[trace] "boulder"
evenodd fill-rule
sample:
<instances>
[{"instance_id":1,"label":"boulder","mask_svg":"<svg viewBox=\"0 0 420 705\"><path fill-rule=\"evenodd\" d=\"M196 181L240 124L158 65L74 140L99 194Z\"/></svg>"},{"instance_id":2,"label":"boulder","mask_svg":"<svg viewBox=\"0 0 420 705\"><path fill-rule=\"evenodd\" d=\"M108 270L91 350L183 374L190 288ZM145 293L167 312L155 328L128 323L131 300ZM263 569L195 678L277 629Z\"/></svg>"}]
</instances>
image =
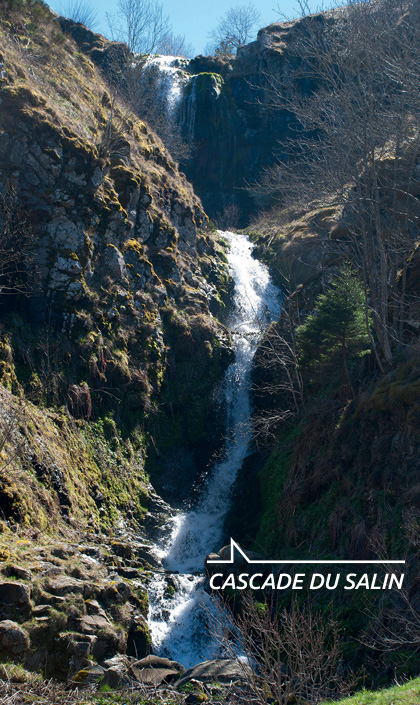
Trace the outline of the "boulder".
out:
<instances>
[{"instance_id":1,"label":"boulder","mask_svg":"<svg viewBox=\"0 0 420 705\"><path fill-rule=\"evenodd\" d=\"M76 554L76 552L74 548L66 544L61 544L54 547L51 552L53 556L63 560L67 559Z\"/></svg>"},{"instance_id":2,"label":"boulder","mask_svg":"<svg viewBox=\"0 0 420 705\"><path fill-rule=\"evenodd\" d=\"M42 617L46 616L50 614L52 609L51 605L47 604L41 604L34 607L33 607L32 611L32 615L35 617Z\"/></svg>"},{"instance_id":3,"label":"boulder","mask_svg":"<svg viewBox=\"0 0 420 705\"><path fill-rule=\"evenodd\" d=\"M133 594L130 586L119 578L117 580L111 581L105 584L101 590L98 598L106 604L114 603L122 604L128 600Z\"/></svg>"},{"instance_id":4,"label":"boulder","mask_svg":"<svg viewBox=\"0 0 420 705\"><path fill-rule=\"evenodd\" d=\"M132 625L129 631L127 645L127 656L145 657L150 650L151 638L149 628L145 619L141 617L137 617L135 622Z\"/></svg>"},{"instance_id":5,"label":"boulder","mask_svg":"<svg viewBox=\"0 0 420 705\"><path fill-rule=\"evenodd\" d=\"M96 635L97 639L92 650L92 654L97 661L103 661L110 658L117 653L121 652L125 653L127 649L126 634L120 630L115 628L108 623L105 627L97 631Z\"/></svg>"},{"instance_id":6,"label":"boulder","mask_svg":"<svg viewBox=\"0 0 420 705\"><path fill-rule=\"evenodd\" d=\"M49 222L47 229L54 247L58 249L63 248L67 250L72 251L78 254L82 252L85 244L85 236L83 227L80 223L76 224L72 221L65 217L59 217Z\"/></svg>"},{"instance_id":7,"label":"boulder","mask_svg":"<svg viewBox=\"0 0 420 705\"><path fill-rule=\"evenodd\" d=\"M159 685L162 683L172 683L178 678L179 674L177 670L166 668L145 668L139 669L134 666L132 666L129 673L139 682L150 685Z\"/></svg>"},{"instance_id":8,"label":"boulder","mask_svg":"<svg viewBox=\"0 0 420 705\"><path fill-rule=\"evenodd\" d=\"M72 678L71 683L80 687L87 687L94 684L98 683L103 677L105 672L103 668L97 665L93 665L82 669L75 674Z\"/></svg>"},{"instance_id":9,"label":"boulder","mask_svg":"<svg viewBox=\"0 0 420 705\"><path fill-rule=\"evenodd\" d=\"M8 577L16 578L20 580L30 581L32 578L32 573L31 571L21 567L13 564L9 564L4 567L2 571L5 576Z\"/></svg>"},{"instance_id":10,"label":"boulder","mask_svg":"<svg viewBox=\"0 0 420 705\"><path fill-rule=\"evenodd\" d=\"M126 560L129 560L133 558L133 549L131 545L120 541L113 541L111 544L111 549L114 554Z\"/></svg>"},{"instance_id":11,"label":"boulder","mask_svg":"<svg viewBox=\"0 0 420 705\"><path fill-rule=\"evenodd\" d=\"M39 603L42 605L49 605L59 609L65 605L66 599L64 596L52 595L46 592L41 591L38 597Z\"/></svg>"},{"instance_id":12,"label":"boulder","mask_svg":"<svg viewBox=\"0 0 420 705\"><path fill-rule=\"evenodd\" d=\"M30 588L26 585L19 582L12 581L10 582L0 582L0 602L4 604L19 607L28 605L30 600Z\"/></svg>"},{"instance_id":13,"label":"boulder","mask_svg":"<svg viewBox=\"0 0 420 705\"><path fill-rule=\"evenodd\" d=\"M103 268L106 273L116 281L119 282L126 280L127 276L127 271L123 256L116 246L112 244L108 244L103 255Z\"/></svg>"},{"instance_id":14,"label":"boulder","mask_svg":"<svg viewBox=\"0 0 420 705\"><path fill-rule=\"evenodd\" d=\"M106 613L98 602L97 600L92 599L88 599L85 601L87 612L90 615L98 615L104 617L106 617Z\"/></svg>"},{"instance_id":15,"label":"boulder","mask_svg":"<svg viewBox=\"0 0 420 705\"><path fill-rule=\"evenodd\" d=\"M160 568L161 566L158 560L148 551L141 548L136 548L135 553L137 558L138 558L147 563L151 566L155 568Z\"/></svg>"},{"instance_id":16,"label":"boulder","mask_svg":"<svg viewBox=\"0 0 420 705\"><path fill-rule=\"evenodd\" d=\"M130 664L134 665L136 660L132 657L128 657L124 655L119 654L104 660L101 664L106 670L111 668L118 667L123 667L127 669Z\"/></svg>"},{"instance_id":17,"label":"boulder","mask_svg":"<svg viewBox=\"0 0 420 705\"><path fill-rule=\"evenodd\" d=\"M141 570L138 568L122 566L123 567L117 567L117 572L121 577L129 579L133 579L140 578L142 574Z\"/></svg>"},{"instance_id":18,"label":"boulder","mask_svg":"<svg viewBox=\"0 0 420 705\"><path fill-rule=\"evenodd\" d=\"M133 665L139 669L146 668L161 668L173 669L183 674L186 670L184 666L178 662L162 657L152 654L150 654L144 658L135 662Z\"/></svg>"},{"instance_id":19,"label":"boulder","mask_svg":"<svg viewBox=\"0 0 420 705\"><path fill-rule=\"evenodd\" d=\"M24 629L14 622L10 620L0 621L0 652L6 656L15 657L23 657L29 646L29 639Z\"/></svg>"},{"instance_id":20,"label":"boulder","mask_svg":"<svg viewBox=\"0 0 420 705\"><path fill-rule=\"evenodd\" d=\"M109 620L105 617L100 615L84 615L79 621L79 627L82 632L88 634L93 634L101 630L108 628L110 624Z\"/></svg>"},{"instance_id":21,"label":"boulder","mask_svg":"<svg viewBox=\"0 0 420 705\"><path fill-rule=\"evenodd\" d=\"M106 669L102 679L99 684L99 689L101 689L105 686L113 690L129 686L132 682L128 674L126 665L119 664Z\"/></svg>"},{"instance_id":22,"label":"boulder","mask_svg":"<svg viewBox=\"0 0 420 705\"><path fill-rule=\"evenodd\" d=\"M175 683L176 687L182 686L193 680L205 682L214 682L229 683L233 681L243 680L252 676L253 672L251 668L246 664L234 659L216 659L204 661L198 664L186 671L184 675Z\"/></svg>"},{"instance_id":23,"label":"boulder","mask_svg":"<svg viewBox=\"0 0 420 705\"><path fill-rule=\"evenodd\" d=\"M77 579L67 576L63 575L54 579L50 579L46 584L46 589L54 595L61 597L70 593L83 594L84 590L84 586L83 582Z\"/></svg>"},{"instance_id":24,"label":"boulder","mask_svg":"<svg viewBox=\"0 0 420 705\"><path fill-rule=\"evenodd\" d=\"M59 634L55 642L55 652L54 656L57 658L61 653L64 667L68 669L69 660L77 664L80 660L89 658L96 643L97 639L94 635L84 635L74 632L65 632ZM73 670L78 670L77 668Z\"/></svg>"}]
</instances>

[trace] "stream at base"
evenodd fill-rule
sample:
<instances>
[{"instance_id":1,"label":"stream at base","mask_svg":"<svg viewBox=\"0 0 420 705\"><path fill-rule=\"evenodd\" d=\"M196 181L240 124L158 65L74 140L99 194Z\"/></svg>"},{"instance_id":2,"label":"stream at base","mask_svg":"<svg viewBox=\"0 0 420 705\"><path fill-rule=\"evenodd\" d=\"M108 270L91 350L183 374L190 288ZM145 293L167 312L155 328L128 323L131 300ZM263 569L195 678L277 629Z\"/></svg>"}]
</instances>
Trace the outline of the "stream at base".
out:
<instances>
[{"instance_id":1,"label":"stream at base","mask_svg":"<svg viewBox=\"0 0 420 705\"><path fill-rule=\"evenodd\" d=\"M218 640L209 627L214 611L213 602L205 590L204 563L207 554L221 549L223 538L223 522L229 508L231 488L244 459L249 451L251 436L251 412L250 395L252 360L265 330L280 314L280 293L271 280L267 267L252 257L253 246L246 236L228 232L219 232L230 243L228 262L235 285L232 309L227 322L232 335L235 359L226 371L222 392L226 406L226 442L223 457L210 470L194 506L186 511L173 514L153 550L171 576L157 573L148 585L150 608L148 620L152 635L153 652L177 660L188 668L200 661L221 655Z\"/></svg>"}]
</instances>

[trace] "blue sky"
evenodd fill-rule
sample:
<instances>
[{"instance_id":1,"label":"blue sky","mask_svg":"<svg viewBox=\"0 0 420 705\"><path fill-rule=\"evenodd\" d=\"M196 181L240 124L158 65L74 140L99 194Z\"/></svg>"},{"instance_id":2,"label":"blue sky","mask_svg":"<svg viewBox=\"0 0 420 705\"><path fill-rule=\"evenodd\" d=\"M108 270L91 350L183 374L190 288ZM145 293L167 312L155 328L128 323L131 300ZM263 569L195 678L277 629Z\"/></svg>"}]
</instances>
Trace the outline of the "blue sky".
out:
<instances>
[{"instance_id":1,"label":"blue sky","mask_svg":"<svg viewBox=\"0 0 420 705\"><path fill-rule=\"evenodd\" d=\"M188 42L192 44L196 54L202 53L207 42L209 30L217 24L217 19L231 7L236 5L247 4L247 0L208 0L205 4L196 0L161 0L165 11L172 21L174 34L185 35ZM273 8L277 8L278 0L257 0L255 4L261 15L260 28L279 20L279 13ZM90 0L90 4L97 11L100 22L95 30L107 35L107 25L105 17L105 12L115 12L116 3L112 0ZM280 0L282 11L288 16L298 16L296 0ZM49 5L58 12L60 8L60 0L49 0Z\"/></svg>"}]
</instances>

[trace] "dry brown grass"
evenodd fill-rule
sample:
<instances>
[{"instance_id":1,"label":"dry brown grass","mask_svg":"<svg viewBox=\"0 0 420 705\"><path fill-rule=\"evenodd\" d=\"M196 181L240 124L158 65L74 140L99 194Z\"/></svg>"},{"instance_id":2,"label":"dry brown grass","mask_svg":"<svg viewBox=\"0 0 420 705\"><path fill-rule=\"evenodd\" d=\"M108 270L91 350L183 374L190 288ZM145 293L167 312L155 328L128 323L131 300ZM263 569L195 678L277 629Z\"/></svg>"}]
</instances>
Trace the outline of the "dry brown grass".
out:
<instances>
[{"instance_id":1,"label":"dry brown grass","mask_svg":"<svg viewBox=\"0 0 420 705\"><path fill-rule=\"evenodd\" d=\"M87 703L86 698L88 694L85 689L83 693L77 689L68 690L64 685L52 680L45 681L41 680L33 680L23 683L17 683L11 679L0 681L0 705L28 705L31 703L40 705L75 705L78 703Z\"/></svg>"}]
</instances>

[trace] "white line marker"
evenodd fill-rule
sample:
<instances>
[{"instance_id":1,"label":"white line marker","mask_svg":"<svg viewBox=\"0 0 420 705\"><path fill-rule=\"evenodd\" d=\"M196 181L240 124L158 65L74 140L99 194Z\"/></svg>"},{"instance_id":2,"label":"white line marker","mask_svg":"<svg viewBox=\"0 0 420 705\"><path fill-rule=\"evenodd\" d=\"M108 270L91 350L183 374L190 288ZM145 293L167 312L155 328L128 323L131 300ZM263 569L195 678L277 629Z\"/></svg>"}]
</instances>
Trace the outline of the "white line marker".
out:
<instances>
[{"instance_id":1,"label":"white line marker","mask_svg":"<svg viewBox=\"0 0 420 705\"><path fill-rule=\"evenodd\" d=\"M342 565L345 564L354 565L358 564L365 565L371 564L374 565L381 564L385 565L392 564L405 564L406 560L382 560L378 559L374 560L312 560L306 559L302 560L298 559L276 560L266 560L250 559L233 539L231 539L230 548L230 558L225 560L224 559L216 560L208 560L207 564L234 564L234 552L235 550L245 559L248 564L315 564L338 564Z\"/></svg>"}]
</instances>

